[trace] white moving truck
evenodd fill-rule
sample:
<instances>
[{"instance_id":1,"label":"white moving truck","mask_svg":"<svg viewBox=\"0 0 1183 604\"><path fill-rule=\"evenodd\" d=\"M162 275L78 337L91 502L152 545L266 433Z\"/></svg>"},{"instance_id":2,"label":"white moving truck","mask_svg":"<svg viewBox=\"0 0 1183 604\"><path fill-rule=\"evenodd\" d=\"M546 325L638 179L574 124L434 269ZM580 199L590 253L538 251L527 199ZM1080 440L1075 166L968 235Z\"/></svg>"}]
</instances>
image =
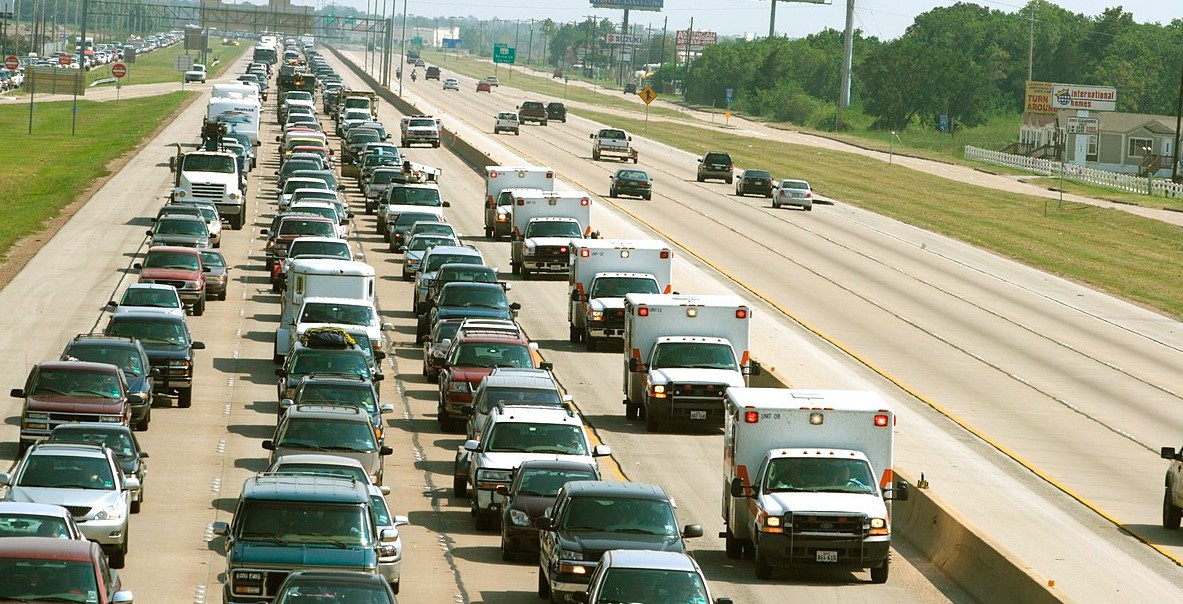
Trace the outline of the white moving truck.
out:
<instances>
[{"instance_id":1,"label":"white moving truck","mask_svg":"<svg viewBox=\"0 0 1183 604\"><path fill-rule=\"evenodd\" d=\"M893 432L896 420L892 409L878 394L868 391L787 389L777 388L731 388L727 390L724 436L724 466L722 508L727 557L754 556L756 577L770 579L774 569L810 565L870 570L873 583L884 583L888 580L891 531L889 500L907 500L907 484L895 483L893 469Z\"/></svg>"},{"instance_id":2,"label":"white moving truck","mask_svg":"<svg viewBox=\"0 0 1183 604\"><path fill-rule=\"evenodd\" d=\"M276 330L273 360L281 364L290 350L295 337L300 312L307 298L314 297L325 297L355 299L375 303L375 268L364 262L332 259L295 259L288 268L285 287L282 293L279 326Z\"/></svg>"},{"instance_id":3,"label":"white moving truck","mask_svg":"<svg viewBox=\"0 0 1183 604\"><path fill-rule=\"evenodd\" d=\"M619 240L581 239L572 241L570 250L569 283L569 336L572 343L583 341L588 349L594 351L599 340L624 337L624 299L627 294L671 294L671 282L673 250L666 242L658 240Z\"/></svg>"},{"instance_id":4,"label":"white moving truck","mask_svg":"<svg viewBox=\"0 0 1183 604\"><path fill-rule=\"evenodd\" d=\"M511 266L514 274L521 274L524 279L529 279L534 273L566 273L570 262L569 252L572 240L596 236L590 226L592 199L587 193L580 191L552 192L530 191L518 191L513 200L512 213L513 228L511 242Z\"/></svg>"},{"instance_id":5,"label":"white moving truck","mask_svg":"<svg viewBox=\"0 0 1183 604\"><path fill-rule=\"evenodd\" d=\"M723 402L727 388L746 386L746 376L760 373L759 364L750 358L749 345L752 310L744 300L735 295L689 295L627 294L625 299L624 358L624 401L627 419L645 418L647 431L655 432L665 423L697 424L718 426L723 424L724 407Z\"/></svg>"},{"instance_id":6,"label":"white moving truck","mask_svg":"<svg viewBox=\"0 0 1183 604\"><path fill-rule=\"evenodd\" d=\"M209 151L201 150L186 152L177 144L177 154L169 159L169 166L174 178L174 186L170 195L170 202L188 202L197 201L214 203L222 219L228 221L232 229L239 230L243 227L245 220L245 179L240 171L238 155L229 151Z\"/></svg>"},{"instance_id":7,"label":"white moving truck","mask_svg":"<svg viewBox=\"0 0 1183 604\"><path fill-rule=\"evenodd\" d=\"M509 189L535 189L547 192L555 190L555 173L551 168L535 166L485 166L486 193L485 198L484 231L485 237L496 238L509 237L512 233L512 214L513 194L505 192Z\"/></svg>"}]
</instances>

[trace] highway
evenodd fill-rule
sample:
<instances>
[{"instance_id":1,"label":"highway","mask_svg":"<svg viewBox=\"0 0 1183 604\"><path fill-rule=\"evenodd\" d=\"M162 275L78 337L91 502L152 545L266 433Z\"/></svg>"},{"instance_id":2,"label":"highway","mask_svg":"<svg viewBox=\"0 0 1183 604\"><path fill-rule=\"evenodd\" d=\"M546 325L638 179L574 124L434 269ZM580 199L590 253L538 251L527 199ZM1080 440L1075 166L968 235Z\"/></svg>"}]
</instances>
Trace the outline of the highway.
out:
<instances>
[{"instance_id":1,"label":"highway","mask_svg":"<svg viewBox=\"0 0 1183 604\"><path fill-rule=\"evenodd\" d=\"M809 212L773 211L764 199L732 197L726 184L693 182L694 155L638 139L642 166L658 179L654 201L597 199L593 225L609 238L661 237L679 246L674 288L684 293L740 293L757 308L753 348L758 357L797 387L879 389L899 410L897 465L914 475L924 472L933 490L1077 601L1173 601L1183 596L1183 575L1171 561L1138 543L1064 493L1068 490L1178 556L1183 541L1156 528L1164 465L1155 452L1159 445L1177 445L1180 331L1174 321L970 248L838 203ZM265 143L259 167L252 174L250 228L226 232L222 249L233 269L229 299L189 320L196 337L208 346L198 354L198 392L192 409L156 409L142 444L152 453L143 512L132 518L132 544L123 578L141 602L219 602L225 560L208 524L228 519L243 480L266 464L260 441L270 436L275 410L271 345L278 309L265 277L259 229L273 209L274 144ZM631 480L660 483L676 497L680 523L703 523L707 536L689 542L718 595L740 602L831 601L967 602L937 571L904 550L894 560L891 582L871 586L868 573L807 572L758 583L748 561L726 560L720 538L721 437L713 434L647 434L641 424L622 418L619 351L587 352L567 342L565 280L525 281L508 276L508 244L481 239L482 179L444 149L415 148L409 157L442 168L448 219L514 284L509 298L523 305L519 318L602 441L614 447L613 471ZM402 598L418 602L532 602L537 570L531 563L501 563L495 533L475 532L466 501L450 496L452 458L462 436L440 433L435 422L435 387L421 378L407 283L398 279L399 261L373 233L373 218L358 213L351 238L382 277L378 291L383 319L394 323L383 402L393 402L386 473L395 512L408 515ZM103 325L102 304L136 275L127 271L172 180L166 167L172 141L195 141L205 104L201 98L143 148L0 293L2 375L11 388L21 385L32 363L57 356L69 337ZM474 96L472 79L461 78L461 93L443 93L435 83L410 83L406 96L502 162L549 164L570 186L603 195L614 164L591 162L587 135L595 126L575 116L566 124L524 127L520 137L490 135L493 114L528 98L503 84L493 95ZM20 401L7 399L0 456L14 457ZM396 130L397 111L383 104L380 118ZM1045 478L1002 454L1002 449L1023 460Z\"/></svg>"}]
</instances>

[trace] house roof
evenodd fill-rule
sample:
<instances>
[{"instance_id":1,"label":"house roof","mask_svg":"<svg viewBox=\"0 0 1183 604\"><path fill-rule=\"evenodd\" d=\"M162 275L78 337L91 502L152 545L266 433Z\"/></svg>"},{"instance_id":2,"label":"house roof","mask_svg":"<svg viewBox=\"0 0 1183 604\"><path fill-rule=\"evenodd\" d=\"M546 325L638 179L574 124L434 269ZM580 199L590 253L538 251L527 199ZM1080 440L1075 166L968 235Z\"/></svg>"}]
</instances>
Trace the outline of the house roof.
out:
<instances>
[{"instance_id":1,"label":"house roof","mask_svg":"<svg viewBox=\"0 0 1183 604\"><path fill-rule=\"evenodd\" d=\"M1099 129L1106 132L1115 132L1125 134L1144 128L1156 134L1169 135L1175 131L1176 117L1147 114L1112 112L1095 112L1090 116L1099 118Z\"/></svg>"}]
</instances>

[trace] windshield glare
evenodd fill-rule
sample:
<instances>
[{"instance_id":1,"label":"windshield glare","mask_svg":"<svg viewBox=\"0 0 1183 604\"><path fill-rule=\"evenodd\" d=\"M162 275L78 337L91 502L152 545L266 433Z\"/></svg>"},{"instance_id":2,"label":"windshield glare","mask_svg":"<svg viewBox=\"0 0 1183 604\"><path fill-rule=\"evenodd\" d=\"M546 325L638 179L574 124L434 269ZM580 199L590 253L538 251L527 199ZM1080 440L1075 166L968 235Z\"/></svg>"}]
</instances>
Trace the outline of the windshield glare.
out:
<instances>
[{"instance_id":1,"label":"windshield glare","mask_svg":"<svg viewBox=\"0 0 1183 604\"><path fill-rule=\"evenodd\" d=\"M671 507L668 501L657 499L648 499L596 497L578 497L571 500L564 517L560 519L561 526L570 531L598 531L673 536L678 534Z\"/></svg>"}]
</instances>

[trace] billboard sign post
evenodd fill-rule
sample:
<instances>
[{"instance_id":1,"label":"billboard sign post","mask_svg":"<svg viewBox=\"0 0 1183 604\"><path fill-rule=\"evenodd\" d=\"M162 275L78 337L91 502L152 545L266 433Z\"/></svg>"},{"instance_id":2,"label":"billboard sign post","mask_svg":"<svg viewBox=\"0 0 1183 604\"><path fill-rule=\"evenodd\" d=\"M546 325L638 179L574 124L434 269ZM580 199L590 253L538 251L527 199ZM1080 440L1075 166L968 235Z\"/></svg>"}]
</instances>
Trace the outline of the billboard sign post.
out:
<instances>
[{"instance_id":1,"label":"billboard sign post","mask_svg":"<svg viewBox=\"0 0 1183 604\"><path fill-rule=\"evenodd\" d=\"M655 11L661 11L663 8L664 0L591 0L591 8L598 8Z\"/></svg>"}]
</instances>

